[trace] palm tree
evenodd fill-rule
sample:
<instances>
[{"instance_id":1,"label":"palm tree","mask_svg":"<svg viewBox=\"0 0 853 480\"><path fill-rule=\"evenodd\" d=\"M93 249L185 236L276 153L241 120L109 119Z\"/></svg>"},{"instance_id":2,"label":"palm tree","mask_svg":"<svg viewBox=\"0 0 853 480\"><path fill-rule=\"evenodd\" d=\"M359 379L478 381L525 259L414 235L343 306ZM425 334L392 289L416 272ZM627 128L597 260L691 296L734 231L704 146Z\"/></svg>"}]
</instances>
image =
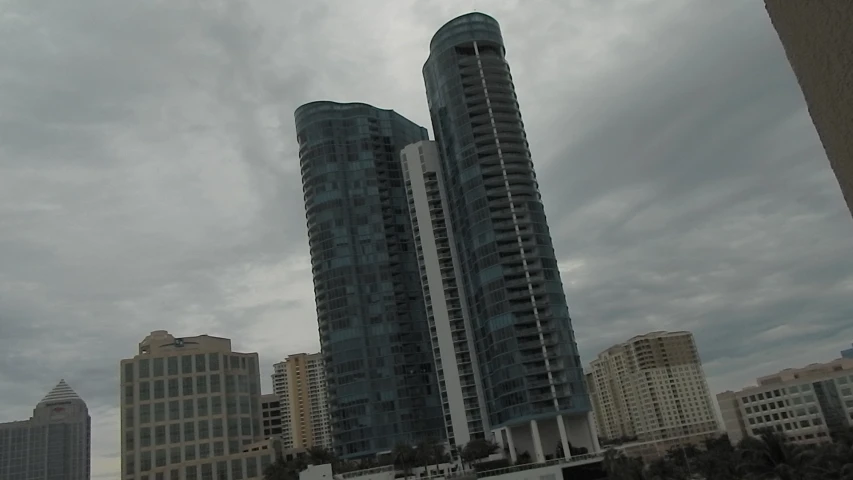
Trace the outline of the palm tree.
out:
<instances>
[{"instance_id":1,"label":"palm tree","mask_svg":"<svg viewBox=\"0 0 853 480\"><path fill-rule=\"evenodd\" d=\"M434 439L425 439L419 443L415 449L415 455L418 466L423 466L428 472L431 465L440 463L444 454L444 448L442 444Z\"/></svg>"},{"instance_id":2,"label":"palm tree","mask_svg":"<svg viewBox=\"0 0 853 480\"><path fill-rule=\"evenodd\" d=\"M746 474L747 478L758 480L807 480L807 472L812 451L791 443L786 436L768 430L761 432L760 437L748 437L742 440L738 447L740 454L740 472Z\"/></svg>"},{"instance_id":3,"label":"palm tree","mask_svg":"<svg viewBox=\"0 0 853 480\"><path fill-rule=\"evenodd\" d=\"M494 443L484 439L473 439L463 446L460 456L463 462L469 465L478 460L486 458L500 450L500 447Z\"/></svg>"},{"instance_id":4,"label":"palm tree","mask_svg":"<svg viewBox=\"0 0 853 480\"><path fill-rule=\"evenodd\" d=\"M605 453L603 463L604 469L610 480L646 480L643 463L642 459L626 456L623 452L612 449L608 449Z\"/></svg>"},{"instance_id":5,"label":"palm tree","mask_svg":"<svg viewBox=\"0 0 853 480\"><path fill-rule=\"evenodd\" d=\"M418 460L416 450L411 445L405 444L397 444L392 451L393 464L397 467L403 470L405 478L407 478L411 475L413 466L415 465Z\"/></svg>"}]
</instances>

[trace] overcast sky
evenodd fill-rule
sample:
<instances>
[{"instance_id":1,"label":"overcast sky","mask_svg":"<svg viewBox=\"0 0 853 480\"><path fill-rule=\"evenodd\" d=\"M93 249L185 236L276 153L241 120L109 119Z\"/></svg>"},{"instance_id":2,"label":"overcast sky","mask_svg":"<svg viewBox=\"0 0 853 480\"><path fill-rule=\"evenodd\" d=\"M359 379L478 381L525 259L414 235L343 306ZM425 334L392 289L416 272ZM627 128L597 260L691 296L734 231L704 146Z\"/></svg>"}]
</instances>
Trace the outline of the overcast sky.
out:
<instances>
[{"instance_id":1,"label":"overcast sky","mask_svg":"<svg viewBox=\"0 0 853 480\"><path fill-rule=\"evenodd\" d=\"M0 312L0 421L28 418L34 405L62 377L88 402L93 418L93 478L118 478L118 366L150 331L163 328L183 337L205 333L233 338L236 350L261 352L266 387L271 364L288 354L319 349L293 119L294 108L312 100L360 101L395 110L423 125L430 126L421 73L431 35L448 19L474 9L493 15L501 23L584 362L609 345L658 328L694 331L713 391L740 388L761 374L836 357L853 339L853 225L778 40L759 0L310 0L148 0L0 0Z\"/></svg>"}]
</instances>

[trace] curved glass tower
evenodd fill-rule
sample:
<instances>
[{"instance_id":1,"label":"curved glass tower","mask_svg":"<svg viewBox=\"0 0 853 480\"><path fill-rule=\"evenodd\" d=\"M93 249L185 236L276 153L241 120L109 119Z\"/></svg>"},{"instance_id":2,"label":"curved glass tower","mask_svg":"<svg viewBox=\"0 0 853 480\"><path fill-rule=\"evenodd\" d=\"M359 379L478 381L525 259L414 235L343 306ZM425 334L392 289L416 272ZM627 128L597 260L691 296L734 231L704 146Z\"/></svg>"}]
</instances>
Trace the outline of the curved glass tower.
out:
<instances>
[{"instance_id":1,"label":"curved glass tower","mask_svg":"<svg viewBox=\"0 0 853 480\"><path fill-rule=\"evenodd\" d=\"M427 131L394 112L358 103L341 104L326 101L309 103L296 109L295 116L320 337L327 375L333 444L338 454L345 458L357 458L391 450L397 443L415 444L422 439L444 439L443 415L436 382L429 332L399 156L400 150L409 143L427 139Z\"/></svg>"},{"instance_id":2,"label":"curved glass tower","mask_svg":"<svg viewBox=\"0 0 853 480\"><path fill-rule=\"evenodd\" d=\"M521 452L520 443L540 460L558 450L568 453L581 444L592 450L597 449L583 373L559 272L501 34L497 21L488 15L473 12L450 21L437 32L430 43L430 55L423 69L431 118L441 160L442 183L447 197L447 208L460 267L458 271L470 317L492 431L512 453Z\"/></svg>"}]
</instances>

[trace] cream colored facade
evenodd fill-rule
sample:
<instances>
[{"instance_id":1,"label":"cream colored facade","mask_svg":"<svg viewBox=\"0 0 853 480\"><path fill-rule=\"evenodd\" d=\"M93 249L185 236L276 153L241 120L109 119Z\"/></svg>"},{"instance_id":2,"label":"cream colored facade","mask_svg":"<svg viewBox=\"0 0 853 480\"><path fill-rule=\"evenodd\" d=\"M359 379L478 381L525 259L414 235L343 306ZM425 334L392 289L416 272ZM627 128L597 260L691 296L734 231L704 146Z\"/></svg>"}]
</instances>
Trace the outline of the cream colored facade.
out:
<instances>
[{"instance_id":1,"label":"cream colored facade","mask_svg":"<svg viewBox=\"0 0 853 480\"><path fill-rule=\"evenodd\" d=\"M653 332L636 337L601 352L591 364L587 378L599 433L604 438L636 437L641 442L687 437L719 431L711 396L692 334L688 332Z\"/></svg>"},{"instance_id":2,"label":"cream colored facade","mask_svg":"<svg viewBox=\"0 0 853 480\"><path fill-rule=\"evenodd\" d=\"M717 395L725 429L732 441L737 442L746 436L755 436L763 429L770 429L784 433L794 441L802 443L816 443L827 439L834 430L840 431L853 426L853 359L841 358L828 363L814 364L800 369L787 369L773 375L757 378L757 385L745 388L737 392L727 391Z\"/></svg>"},{"instance_id":3,"label":"cream colored facade","mask_svg":"<svg viewBox=\"0 0 853 480\"><path fill-rule=\"evenodd\" d=\"M307 448L316 447L331 448L332 444L324 361L321 353L310 354L300 353L288 356L283 362L275 363L272 377L274 393L281 399L281 421L283 428L282 436L285 448Z\"/></svg>"},{"instance_id":4,"label":"cream colored facade","mask_svg":"<svg viewBox=\"0 0 853 480\"><path fill-rule=\"evenodd\" d=\"M765 0L766 9L784 47L787 56L803 92L808 109L849 208L853 213L853 107L853 51L850 47L853 43L853 2L846 0Z\"/></svg>"},{"instance_id":5,"label":"cream colored facade","mask_svg":"<svg viewBox=\"0 0 853 480\"><path fill-rule=\"evenodd\" d=\"M259 367L258 354L232 352L230 339L209 336L177 337L162 330L152 332L139 344L136 356L121 361L121 428L122 480L252 480L261 478L263 470L275 457L275 450L281 448L280 440L263 442Z\"/></svg>"}]
</instances>

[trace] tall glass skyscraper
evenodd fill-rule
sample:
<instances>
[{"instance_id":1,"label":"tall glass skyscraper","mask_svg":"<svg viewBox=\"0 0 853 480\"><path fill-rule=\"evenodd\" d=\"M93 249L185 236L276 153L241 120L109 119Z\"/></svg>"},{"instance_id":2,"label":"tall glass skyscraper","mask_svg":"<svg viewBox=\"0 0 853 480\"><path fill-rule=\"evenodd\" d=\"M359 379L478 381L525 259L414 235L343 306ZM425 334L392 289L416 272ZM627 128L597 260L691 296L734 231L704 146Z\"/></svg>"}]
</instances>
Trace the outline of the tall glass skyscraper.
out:
<instances>
[{"instance_id":1,"label":"tall glass skyscraper","mask_svg":"<svg viewBox=\"0 0 853 480\"><path fill-rule=\"evenodd\" d=\"M581 445L591 451L598 448L590 416L590 404L553 246L542 203L499 25L491 16L473 12L450 21L438 30L430 44L430 55L423 69L430 112L440 158L440 174L458 267L457 271L471 324L491 430L514 458L517 452L529 451L539 461L559 451L567 457Z\"/></svg>"},{"instance_id":2,"label":"tall glass skyscraper","mask_svg":"<svg viewBox=\"0 0 853 480\"><path fill-rule=\"evenodd\" d=\"M426 438L443 439L444 425L430 342L430 336L398 152L407 144L427 139L427 130L392 111L357 103L342 104L324 101L306 104L296 109L295 116L321 345L326 366L333 444L338 454L345 458L357 458L391 450L398 443L414 444Z\"/></svg>"}]
</instances>

